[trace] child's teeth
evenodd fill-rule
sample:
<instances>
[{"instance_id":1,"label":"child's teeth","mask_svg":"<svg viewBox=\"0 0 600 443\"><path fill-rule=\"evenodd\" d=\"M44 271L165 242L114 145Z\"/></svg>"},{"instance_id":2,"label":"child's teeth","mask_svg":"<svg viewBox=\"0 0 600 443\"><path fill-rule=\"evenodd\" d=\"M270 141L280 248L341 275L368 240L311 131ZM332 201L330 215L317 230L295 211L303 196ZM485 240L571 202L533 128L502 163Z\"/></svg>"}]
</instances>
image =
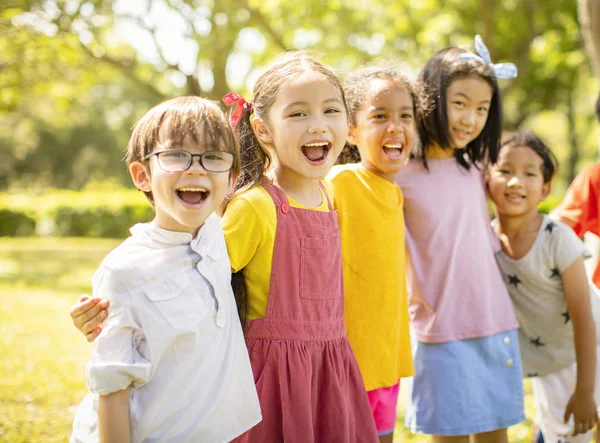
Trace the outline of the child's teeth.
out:
<instances>
[{"instance_id":1,"label":"child's teeth","mask_svg":"<svg viewBox=\"0 0 600 443\"><path fill-rule=\"evenodd\" d=\"M304 145L307 146L311 147L314 146L325 146L329 143L321 142L319 143L311 143Z\"/></svg>"},{"instance_id":2,"label":"child's teeth","mask_svg":"<svg viewBox=\"0 0 600 443\"><path fill-rule=\"evenodd\" d=\"M188 192L204 192L208 191L204 188L186 187L182 188L180 188L179 191Z\"/></svg>"}]
</instances>

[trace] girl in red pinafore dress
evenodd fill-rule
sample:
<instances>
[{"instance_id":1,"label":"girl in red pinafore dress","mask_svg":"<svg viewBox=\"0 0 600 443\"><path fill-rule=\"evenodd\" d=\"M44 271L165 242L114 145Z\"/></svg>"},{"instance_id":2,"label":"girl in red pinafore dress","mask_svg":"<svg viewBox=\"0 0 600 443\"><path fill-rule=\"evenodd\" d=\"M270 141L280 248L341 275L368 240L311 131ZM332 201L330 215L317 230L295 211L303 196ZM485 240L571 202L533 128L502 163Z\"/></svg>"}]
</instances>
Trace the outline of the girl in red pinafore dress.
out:
<instances>
[{"instance_id":1,"label":"girl in red pinafore dress","mask_svg":"<svg viewBox=\"0 0 600 443\"><path fill-rule=\"evenodd\" d=\"M346 336L343 318L343 286L340 235L337 214L332 208L328 192L321 182L335 161L346 141L348 122L344 96L339 81L331 71L315 59L301 52L292 52L279 57L257 81L254 88L254 104L247 103L235 93L224 98L227 104L236 100L238 105L232 117L240 143L242 170L233 198L226 207L222 222L233 272L233 282L264 420L235 440L241 442L377 442L378 438L363 381Z\"/></svg>"}]
</instances>

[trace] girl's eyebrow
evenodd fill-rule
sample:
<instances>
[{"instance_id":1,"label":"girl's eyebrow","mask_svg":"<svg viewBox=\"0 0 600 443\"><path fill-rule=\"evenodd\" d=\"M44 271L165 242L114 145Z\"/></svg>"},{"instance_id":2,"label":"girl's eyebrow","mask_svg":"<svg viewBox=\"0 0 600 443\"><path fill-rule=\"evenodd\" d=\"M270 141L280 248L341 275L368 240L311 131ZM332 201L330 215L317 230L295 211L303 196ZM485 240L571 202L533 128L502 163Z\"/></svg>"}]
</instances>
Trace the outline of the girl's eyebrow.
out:
<instances>
[{"instance_id":1,"label":"girl's eyebrow","mask_svg":"<svg viewBox=\"0 0 600 443\"><path fill-rule=\"evenodd\" d=\"M368 111L372 112L376 112L379 111L388 110L388 108L383 106L381 106L379 107L372 108ZM414 108L411 106L405 105L400 108L402 110L411 110Z\"/></svg>"},{"instance_id":2,"label":"girl's eyebrow","mask_svg":"<svg viewBox=\"0 0 600 443\"><path fill-rule=\"evenodd\" d=\"M455 91L454 96L461 96L469 100L471 100L471 98L466 94L462 92L456 92ZM490 103L490 100L488 99L487 99L480 101L479 104Z\"/></svg>"},{"instance_id":3,"label":"girl's eyebrow","mask_svg":"<svg viewBox=\"0 0 600 443\"><path fill-rule=\"evenodd\" d=\"M284 111L288 110L288 109L296 106L307 105L308 105L308 102L304 101L297 101L287 105L284 109ZM335 102L339 104L343 104L341 100L337 98L330 98L325 100L324 99L323 103L328 103Z\"/></svg>"}]
</instances>

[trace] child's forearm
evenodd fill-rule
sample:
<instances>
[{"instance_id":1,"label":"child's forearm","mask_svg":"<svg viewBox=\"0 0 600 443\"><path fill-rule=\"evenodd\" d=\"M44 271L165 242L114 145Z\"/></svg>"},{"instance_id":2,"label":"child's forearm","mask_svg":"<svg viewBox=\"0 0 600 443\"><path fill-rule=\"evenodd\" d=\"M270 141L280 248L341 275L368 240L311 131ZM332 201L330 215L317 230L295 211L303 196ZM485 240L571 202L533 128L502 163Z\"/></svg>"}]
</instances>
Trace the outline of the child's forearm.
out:
<instances>
[{"instance_id":1,"label":"child's forearm","mask_svg":"<svg viewBox=\"0 0 600 443\"><path fill-rule=\"evenodd\" d=\"M129 410L130 405L129 400L129 388L106 395L99 396L98 413L98 427L100 443L130 443Z\"/></svg>"},{"instance_id":2,"label":"child's forearm","mask_svg":"<svg viewBox=\"0 0 600 443\"><path fill-rule=\"evenodd\" d=\"M574 340L577 363L577 379L576 390L580 392L593 392L595 385L596 359L596 336L595 325L589 312L581 316L575 314L571 317L573 322L574 334Z\"/></svg>"},{"instance_id":3,"label":"child's forearm","mask_svg":"<svg viewBox=\"0 0 600 443\"><path fill-rule=\"evenodd\" d=\"M590 290L583 262L583 255L571 264L561 275L570 318L572 322L577 365L577 377L576 392L593 394L595 382L596 358L596 334L590 299Z\"/></svg>"}]
</instances>

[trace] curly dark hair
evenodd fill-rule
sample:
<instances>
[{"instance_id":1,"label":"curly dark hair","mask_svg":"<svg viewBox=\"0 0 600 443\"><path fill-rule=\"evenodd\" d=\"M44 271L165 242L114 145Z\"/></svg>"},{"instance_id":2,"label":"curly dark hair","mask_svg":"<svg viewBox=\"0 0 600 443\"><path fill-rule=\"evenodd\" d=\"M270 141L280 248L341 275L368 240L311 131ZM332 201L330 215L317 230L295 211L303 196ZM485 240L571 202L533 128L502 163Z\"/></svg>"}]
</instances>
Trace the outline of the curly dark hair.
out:
<instances>
[{"instance_id":1,"label":"curly dark hair","mask_svg":"<svg viewBox=\"0 0 600 443\"><path fill-rule=\"evenodd\" d=\"M395 67L399 64L391 60L385 60L366 65L354 71L347 76L344 81L344 90L348 107L349 116L351 125L356 125L356 113L364 104L370 89L369 86L372 81L377 80L382 80L389 81L407 90L412 99L414 116L416 116L420 111L425 109L427 104L426 95L423 88L417 83L412 81L404 74ZM360 161L360 155L357 147L347 142L336 163L338 164L355 163Z\"/></svg>"}]
</instances>

